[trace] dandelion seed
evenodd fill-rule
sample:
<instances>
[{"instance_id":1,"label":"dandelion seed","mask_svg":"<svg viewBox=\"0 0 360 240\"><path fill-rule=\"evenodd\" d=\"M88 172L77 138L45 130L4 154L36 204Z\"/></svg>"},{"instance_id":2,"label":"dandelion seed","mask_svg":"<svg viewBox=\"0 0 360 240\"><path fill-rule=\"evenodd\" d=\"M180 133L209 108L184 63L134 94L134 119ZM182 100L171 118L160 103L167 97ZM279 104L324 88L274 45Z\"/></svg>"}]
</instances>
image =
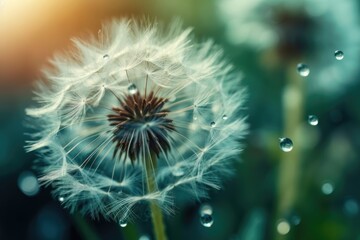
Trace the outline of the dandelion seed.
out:
<instances>
[{"instance_id":1,"label":"dandelion seed","mask_svg":"<svg viewBox=\"0 0 360 240\"><path fill-rule=\"evenodd\" d=\"M38 106L27 110L35 129L27 146L29 151L36 151L39 155L39 167L42 173L41 182L54 186L54 196L72 211L76 210L94 217L101 215L120 223L124 219L130 222L135 209L147 201L159 207L166 213L173 213L173 189L185 189L189 197L204 198L208 188L220 188L220 178L232 170L228 160L237 159L241 149L239 142L246 134L247 126L240 114L243 101L243 91L234 92L234 86L239 83L238 75L233 73L232 67L222 60L221 51L209 41L198 45L191 45L191 30L181 30L179 23L172 23L167 35L157 24L153 25L124 20L107 25L100 32L99 39L86 43L78 40L74 41L78 51L74 58L64 57L56 57L52 62L57 70L45 72L46 82L39 84L37 95ZM217 119L216 129L209 127L209 123ZM225 111L233 116L224 121Z\"/></svg>"}]
</instances>

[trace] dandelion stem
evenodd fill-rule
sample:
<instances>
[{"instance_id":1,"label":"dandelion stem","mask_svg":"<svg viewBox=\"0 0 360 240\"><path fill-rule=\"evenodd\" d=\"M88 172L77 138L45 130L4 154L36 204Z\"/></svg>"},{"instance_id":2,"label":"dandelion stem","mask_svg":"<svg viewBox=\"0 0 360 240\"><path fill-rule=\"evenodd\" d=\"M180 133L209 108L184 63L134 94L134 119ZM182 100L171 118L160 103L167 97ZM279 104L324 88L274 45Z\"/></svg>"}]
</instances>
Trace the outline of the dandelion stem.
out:
<instances>
[{"instance_id":1,"label":"dandelion stem","mask_svg":"<svg viewBox=\"0 0 360 240\"><path fill-rule=\"evenodd\" d=\"M165 226L164 224L162 212L158 205L153 201L150 202L150 207L154 231L155 238L158 240L165 240L167 239L165 231ZM146 169L146 179L148 191L150 193L155 192L157 189L155 177L156 161L156 156L155 154L151 154L145 159Z\"/></svg>"}]
</instances>

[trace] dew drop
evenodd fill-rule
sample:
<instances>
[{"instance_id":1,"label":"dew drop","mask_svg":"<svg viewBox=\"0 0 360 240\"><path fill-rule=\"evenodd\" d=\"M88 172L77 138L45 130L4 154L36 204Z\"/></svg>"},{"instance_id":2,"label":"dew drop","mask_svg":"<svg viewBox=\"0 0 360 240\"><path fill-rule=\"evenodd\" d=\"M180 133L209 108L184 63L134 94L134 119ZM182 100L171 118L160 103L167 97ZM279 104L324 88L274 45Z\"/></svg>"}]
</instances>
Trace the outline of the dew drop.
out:
<instances>
[{"instance_id":1,"label":"dew drop","mask_svg":"<svg viewBox=\"0 0 360 240\"><path fill-rule=\"evenodd\" d=\"M175 102L176 100L176 96L173 96L169 98L168 101L171 102Z\"/></svg>"},{"instance_id":2,"label":"dew drop","mask_svg":"<svg viewBox=\"0 0 360 240\"><path fill-rule=\"evenodd\" d=\"M214 121L210 123L210 125L213 129L216 125L216 124Z\"/></svg>"},{"instance_id":3,"label":"dew drop","mask_svg":"<svg viewBox=\"0 0 360 240\"><path fill-rule=\"evenodd\" d=\"M200 215L204 215L206 214L211 215L213 214L213 210L211 206L208 204L203 204L200 208Z\"/></svg>"},{"instance_id":4,"label":"dew drop","mask_svg":"<svg viewBox=\"0 0 360 240\"><path fill-rule=\"evenodd\" d=\"M328 195L332 194L334 190L334 186L329 182L324 183L321 187L321 190L323 194Z\"/></svg>"},{"instance_id":5,"label":"dew drop","mask_svg":"<svg viewBox=\"0 0 360 240\"><path fill-rule=\"evenodd\" d=\"M111 57L107 54L105 54L103 57L104 60L107 60Z\"/></svg>"},{"instance_id":6,"label":"dew drop","mask_svg":"<svg viewBox=\"0 0 360 240\"><path fill-rule=\"evenodd\" d=\"M135 84L134 85L133 83L129 85L128 88L129 93L133 95L133 94L137 93L138 90Z\"/></svg>"},{"instance_id":7,"label":"dew drop","mask_svg":"<svg viewBox=\"0 0 360 240\"><path fill-rule=\"evenodd\" d=\"M198 117L194 112L193 116L193 120L197 120L198 118Z\"/></svg>"},{"instance_id":8,"label":"dew drop","mask_svg":"<svg viewBox=\"0 0 360 240\"><path fill-rule=\"evenodd\" d=\"M127 225L127 221L125 219L121 219L119 222L119 225L122 227L126 227Z\"/></svg>"},{"instance_id":9,"label":"dew drop","mask_svg":"<svg viewBox=\"0 0 360 240\"><path fill-rule=\"evenodd\" d=\"M299 225L301 223L301 219L300 216L296 215L292 215L290 218L291 223L294 225Z\"/></svg>"},{"instance_id":10,"label":"dew drop","mask_svg":"<svg viewBox=\"0 0 360 240\"><path fill-rule=\"evenodd\" d=\"M277 226L277 230L280 235L284 235L288 234L290 230L290 226L289 222L284 219L282 219L278 222Z\"/></svg>"},{"instance_id":11,"label":"dew drop","mask_svg":"<svg viewBox=\"0 0 360 240\"><path fill-rule=\"evenodd\" d=\"M308 118L308 123L313 126L316 126L318 123L318 117L315 115L309 115Z\"/></svg>"},{"instance_id":12,"label":"dew drop","mask_svg":"<svg viewBox=\"0 0 360 240\"><path fill-rule=\"evenodd\" d=\"M354 215L358 214L359 210L359 206L356 200L352 199L347 199L344 204L344 210L346 214L350 216L354 216Z\"/></svg>"},{"instance_id":13,"label":"dew drop","mask_svg":"<svg viewBox=\"0 0 360 240\"><path fill-rule=\"evenodd\" d=\"M228 116L224 114L222 117L223 120L227 120L228 118Z\"/></svg>"},{"instance_id":14,"label":"dew drop","mask_svg":"<svg viewBox=\"0 0 360 240\"><path fill-rule=\"evenodd\" d=\"M338 60L342 60L344 57L344 53L340 50L336 50L334 54L335 58Z\"/></svg>"},{"instance_id":15,"label":"dew drop","mask_svg":"<svg viewBox=\"0 0 360 240\"><path fill-rule=\"evenodd\" d=\"M211 214L201 214L200 219L201 224L205 227L211 227L213 224L213 218Z\"/></svg>"},{"instance_id":16,"label":"dew drop","mask_svg":"<svg viewBox=\"0 0 360 240\"><path fill-rule=\"evenodd\" d=\"M280 146L280 147L283 152L290 152L293 148L293 143L291 139L289 138L279 138Z\"/></svg>"},{"instance_id":17,"label":"dew drop","mask_svg":"<svg viewBox=\"0 0 360 240\"><path fill-rule=\"evenodd\" d=\"M144 235L140 236L139 240L150 240L150 237L147 235Z\"/></svg>"},{"instance_id":18,"label":"dew drop","mask_svg":"<svg viewBox=\"0 0 360 240\"><path fill-rule=\"evenodd\" d=\"M178 177L180 177L184 175L185 173L184 168L182 166L178 166L174 168L172 172L173 176Z\"/></svg>"},{"instance_id":19,"label":"dew drop","mask_svg":"<svg viewBox=\"0 0 360 240\"><path fill-rule=\"evenodd\" d=\"M309 75L310 71L309 67L306 64L300 63L297 66L297 70L300 76L305 77L307 77Z\"/></svg>"},{"instance_id":20,"label":"dew drop","mask_svg":"<svg viewBox=\"0 0 360 240\"><path fill-rule=\"evenodd\" d=\"M61 202L64 202L65 198L64 200L64 197L60 197L57 199Z\"/></svg>"}]
</instances>

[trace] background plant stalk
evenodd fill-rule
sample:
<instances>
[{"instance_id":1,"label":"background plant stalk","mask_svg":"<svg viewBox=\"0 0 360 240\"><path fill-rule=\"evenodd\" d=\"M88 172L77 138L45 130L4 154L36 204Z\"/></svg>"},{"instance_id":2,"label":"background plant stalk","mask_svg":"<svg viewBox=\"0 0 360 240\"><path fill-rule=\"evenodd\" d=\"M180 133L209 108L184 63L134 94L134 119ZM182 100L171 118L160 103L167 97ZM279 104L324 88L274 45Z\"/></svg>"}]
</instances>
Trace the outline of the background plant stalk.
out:
<instances>
[{"instance_id":1,"label":"background plant stalk","mask_svg":"<svg viewBox=\"0 0 360 240\"><path fill-rule=\"evenodd\" d=\"M278 220L285 217L293 211L298 198L299 188L299 180L301 176L301 140L299 134L299 130L304 118L304 96L305 82L307 79L297 75L296 68L297 63L293 62L288 65L286 76L287 78L287 84L284 89L282 103L283 101L283 107L284 135L281 137L287 137L293 140L294 147L291 152L281 153L278 172L277 193L278 202L275 225ZM277 231L275 239L289 239L291 235L291 232L281 236Z\"/></svg>"}]
</instances>

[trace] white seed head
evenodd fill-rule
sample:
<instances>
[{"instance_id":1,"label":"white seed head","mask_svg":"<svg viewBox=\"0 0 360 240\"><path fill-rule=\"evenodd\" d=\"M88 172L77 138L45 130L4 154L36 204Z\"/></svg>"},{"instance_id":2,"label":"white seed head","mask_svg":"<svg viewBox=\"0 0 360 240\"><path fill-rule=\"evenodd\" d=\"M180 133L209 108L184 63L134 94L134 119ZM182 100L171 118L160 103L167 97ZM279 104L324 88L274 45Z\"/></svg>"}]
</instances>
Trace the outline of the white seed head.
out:
<instances>
[{"instance_id":1,"label":"white seed head","mask_svg":"<svg viewBox=\"0 0 360 240\"><path fill-rule=\"evenodd\" d=\"M53 184L55 197L64 199L63 205L73 211L77 210L95 217L100 215L114 220L129 219L134 212L135 207L146 201L155 201L167 214L172 212L174 189L183 189L191 196L198 198L206 196L206 188L219 188L220 179L231 171L230 161L237 159L242 149L239 141L246 135L247 127L241 114L244 93L239 84L239 80L229 64L222 60L222 52L209 41L201 44L194 44L190 35L191 29L181 30L180 23L171 23L167 33L157 25L123 20L106 25L101 32L103 35L100 41L94 37L88 42L73 40L78 49L66 56L57 57L52 61L56 70L45 72L46 82L39 84L37 94L37 107L27 109L35 129L27 146L29 151L37 151L42 173L41 181L45 184ZM157 155L157 164L155 171L156 191L148 193L146 189L146 175L145 167L146 155ZM212 127L210 122L216 122L216 126ZM225 115L229 118L223 121Z\"/></svg>"}]
</instances>

